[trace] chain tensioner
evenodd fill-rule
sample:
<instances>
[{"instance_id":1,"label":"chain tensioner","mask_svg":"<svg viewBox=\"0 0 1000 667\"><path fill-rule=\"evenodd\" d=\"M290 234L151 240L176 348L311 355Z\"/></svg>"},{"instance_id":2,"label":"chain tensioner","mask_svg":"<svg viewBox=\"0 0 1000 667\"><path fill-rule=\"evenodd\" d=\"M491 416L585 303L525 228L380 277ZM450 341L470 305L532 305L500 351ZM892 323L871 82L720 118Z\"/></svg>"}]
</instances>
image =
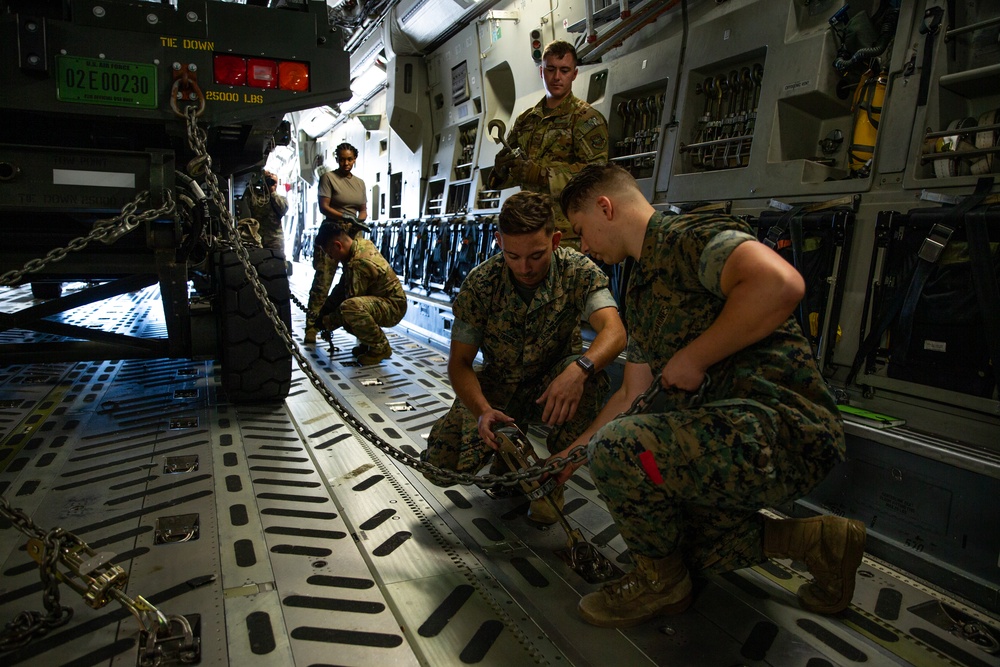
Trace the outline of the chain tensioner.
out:
<instances>
[{"instance_id":1,"label":"chain tensioner","mask_svg":"<svg viewBox=\"0 0 1000 667\"><path fill-rule=\"evenodd\" d=\"M537 480L521 480L520 485L526 496L532 501L543 500L554 510L560 524L567 534L568 542L566 548L556 552L568 565L589 583L597 583L621 576L621 571L597 549L585 539L579 529L573 527L566 518L561 508L550 495L557 485L556 478L551 476L543 481ZM516 425L508 424L494 429L494 434L499 444L498 453L509 468L516 470L521 470L540 465L540 461L530 441Z\"/></svg>"}]
</instances>

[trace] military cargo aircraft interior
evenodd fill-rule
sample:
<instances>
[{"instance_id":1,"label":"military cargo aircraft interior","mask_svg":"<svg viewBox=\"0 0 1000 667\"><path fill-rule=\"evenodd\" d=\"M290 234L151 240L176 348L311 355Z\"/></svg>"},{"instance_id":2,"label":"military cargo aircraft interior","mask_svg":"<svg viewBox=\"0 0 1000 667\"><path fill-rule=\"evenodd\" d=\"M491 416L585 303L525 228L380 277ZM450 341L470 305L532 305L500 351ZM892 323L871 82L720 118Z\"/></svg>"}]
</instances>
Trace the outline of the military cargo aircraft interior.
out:
<instances>
[{"instance_id":1,"label":"military cargo aircraft interior","mask_svg":"<svg viewBox=\"0 0 1000 667\"><path fill-rule=\"evenodd\" d=\"M818 667L854 665L1000 667L1000 3L953 0L0 0L0 535L0 660L6 665L282 665L644 665ZM676 330L708 298L724 323L747 288L775 274L798 286L792 303L779 289L757 294L748 341L718 357L690 387L666 377L697 346L656 347L711 336ZM728 393L732 361L782 340L778 358L792 390L767 406ZM754 506L720 529L733 508L714 495L689 498L659 523L676 487L657 446L680 452L683 471ZM805 413L827 400L831 461L805 428L757 434L772 414ZM645 486L614 485L613 437L632 442ZM795 474L822 472L799 493L778 472L787 451L800 453ZM736 429L698 431L712 409L751 413ZM742 456L763 479L720 476ZM678 416L649 444L644 417ZM557 417L570 375L578 386L568 413ZM757 391L778 373L763 367L747 382ZM653 553L667 534L678 536L672 553ZM775 448L739 449L757 435ZM581 295L569 295L570 280L591 281ZM579 437L591 446L558 451Z\"/></svg>"}]
</instances>

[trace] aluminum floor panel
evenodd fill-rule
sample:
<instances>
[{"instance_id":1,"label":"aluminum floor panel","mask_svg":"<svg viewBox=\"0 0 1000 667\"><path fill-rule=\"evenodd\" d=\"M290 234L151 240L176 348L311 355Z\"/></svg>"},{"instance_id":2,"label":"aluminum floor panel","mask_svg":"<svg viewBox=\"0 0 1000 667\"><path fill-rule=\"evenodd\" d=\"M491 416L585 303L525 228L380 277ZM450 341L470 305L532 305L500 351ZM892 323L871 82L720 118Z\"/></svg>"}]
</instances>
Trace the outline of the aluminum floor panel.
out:
<instances>
[{"instance_id":1,"label":"aluminum floor panel","mask_svg":"<svg viewBox=\"0 0 1000 667\"><path fill-rule=\"evenodd\" d=\"M1000 658L951 633L942 618L972 619L996 634L999 621L876 561L864 560L852 608L831 618L800 610L793 593L804 580L804 564L782 561L699 581L696 602L687 613L623 631L590 628L575 617L578 597L597 588L573 573L554 552L566 544L561 528L540 529L525 520L525 500L494 500L476 487L437 488L354 433L296 368L288 400L275 406L232 406L221 398L216 365L175 359L23 365L0 369L0 491L42 527L63 526L130 571L129 595L142 595L169 614L200 614L203 665L642 665L938 665L997 667ZM334 337L337 352L322 344L304 351L338 399L389 443L414 455L425 447L426 433L453 400L442 350L402 327L389 331L395 355L375 369L356 366L348 353L355 340L342 332ZM3 657L4 664L133 666L137 655L137 621L115 604L93 611L64 585L61 599L76 612L70 623ZM621 569L631 567L625 546L584 467L567 485L566 508L570 520ZM9 527L0 533L0 619L5 622L24 609L42 609L37 569L24 551L22 535ZM145 291L72 312L72 321L121 333L163 335L156 292ZM157 544L156 521L189 513L198 515L198 538L178 543ZM32 303L25 288L0 292L0 311L16 310ZM304 297L310 272L302 270L292 279L295 292ZM302 334L302 313L293 312L296 337Z\"/></svg>"}]
</instances>

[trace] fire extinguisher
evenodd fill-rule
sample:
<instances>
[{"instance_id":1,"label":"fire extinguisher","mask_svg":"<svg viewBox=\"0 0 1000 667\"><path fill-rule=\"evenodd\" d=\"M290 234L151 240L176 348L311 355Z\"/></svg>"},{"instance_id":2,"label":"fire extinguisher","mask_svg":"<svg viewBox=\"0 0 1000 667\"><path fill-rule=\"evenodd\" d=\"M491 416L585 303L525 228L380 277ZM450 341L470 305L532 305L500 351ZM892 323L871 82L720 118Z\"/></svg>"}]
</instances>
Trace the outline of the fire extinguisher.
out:
<instances>
[{"instance_id":1,"label":"fire extinguisher","mask_svg":"<svg viewBox=\"0 0 1000 667\"><path fill-rule=\"evenodd\" d=\"M862 78L855 90L852 110L854 117L852 140L849 149L850 169L852 176L867 177L870 171L887 83L887 74L884 70L877 74L869 70Z\"/></svg>"}]
</instances>

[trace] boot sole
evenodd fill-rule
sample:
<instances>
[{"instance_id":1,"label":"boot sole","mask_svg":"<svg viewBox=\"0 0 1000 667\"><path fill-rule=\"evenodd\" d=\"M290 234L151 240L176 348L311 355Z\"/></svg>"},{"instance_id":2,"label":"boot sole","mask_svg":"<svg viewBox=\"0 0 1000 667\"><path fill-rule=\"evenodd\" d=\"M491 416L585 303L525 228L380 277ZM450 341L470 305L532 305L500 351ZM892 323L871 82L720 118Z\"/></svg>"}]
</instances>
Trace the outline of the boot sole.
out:
<instances>
[{"instance_id":1,"label":"boot sole","mask_svg":"<svg viewBox=\"0 0 1000 667\"><path fill-rule=\"evenodd\" d=\"M837 613L847 608L850 604L854 594L857 572L863 558L866 539L866 528L862 522L855 520L849 520L849 528L847 532L847 540L841 565L840 576L845 585L841 598L834 603L827 605L816 605L810 604L800 597L800 602L803 608L816 613L827 614Z\"/></svg>"},{"instance_id":2,"label":"boot sole","mask_svg":"<svg viewBox=\"0 0 1000 667\"><path fill-rule=\"evenodd\" d=\"M689 593L676 603L666 605L646 615L628 619L608 619L591 617L578 607L580 614L584 621L593 626L608 628L624 628L638 626L659 616L680 614L688 609L693 601L693 594Z\"/></svg>"}]
</instances>

